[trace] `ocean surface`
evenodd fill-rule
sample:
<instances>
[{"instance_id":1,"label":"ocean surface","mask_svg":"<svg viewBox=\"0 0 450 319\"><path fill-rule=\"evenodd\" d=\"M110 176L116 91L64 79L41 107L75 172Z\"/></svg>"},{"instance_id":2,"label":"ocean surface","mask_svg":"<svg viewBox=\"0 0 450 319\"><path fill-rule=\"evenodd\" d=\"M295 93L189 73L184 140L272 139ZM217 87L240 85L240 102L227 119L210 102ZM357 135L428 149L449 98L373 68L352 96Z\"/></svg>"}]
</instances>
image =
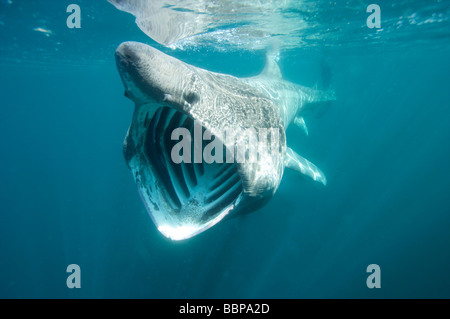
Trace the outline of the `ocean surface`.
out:
<instances>
[{"instance_id":1,"label":"ocean surface","mask_svg":"<svg viewBox=\"0 0 450 319\"><path fill-rule=\"evenodd\" d=\"M377 1L381 9L381 29L366 27L367 7L372 1L261 1L233 10L234 0L224 10L190 9L188 0L181 7L165 6L169 10L194 16L202 27L164 43L153 40L135 22L135 17L116 8L107 1L36 1L0 0L0 298L450 298L450 36L450 1ZM337 98L326 111L306 118L310 136L292 124L287 131L287 145L319 166L327 176L327 187L319 187L287 169L277 193L267 205L252 214L230 219L189 240L174 242L161 235L146 212L122 153L122 143L131 120L134 105L123 96L124 91L114 60L114 51L121 42L130 40L144 42L187 63L213 71L241 77L255 76L263 69L266 46L277 46L280 53L279 65L285 79L304 86L333 89ZM81 7L81 29L68 29L66 7L73 2ZM66 284L68 264L81 266L81 288L69 289ZM381 288L368 289L366 282L369 264L379 264L381 271Z\"/></svg>"}]
</instances>

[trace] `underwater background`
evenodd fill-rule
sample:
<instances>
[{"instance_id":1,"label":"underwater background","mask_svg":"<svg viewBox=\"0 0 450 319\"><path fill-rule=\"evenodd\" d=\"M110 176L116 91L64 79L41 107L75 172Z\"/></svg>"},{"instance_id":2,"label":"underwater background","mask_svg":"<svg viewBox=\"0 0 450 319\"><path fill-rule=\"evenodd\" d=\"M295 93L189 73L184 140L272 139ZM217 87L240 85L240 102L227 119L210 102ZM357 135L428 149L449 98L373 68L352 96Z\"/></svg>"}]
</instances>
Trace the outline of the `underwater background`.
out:
<instances>
[{"instance_id":1,"label":"underwater background","mask_svg":"<svg viewBox=\"0 0 450 319\"><path fill-rule=\"evenodd\" d=\"M178 242L169 241L159 233L145 209L122 155L122 144L135 107L123 95L124 90L114 60L115 49L121 42L132 40L147 43L187 63L213 71L244 77L257 75L264 67L265 50L221 43L191 43L169 48L153 41L136 26L133 16L120 11L106 1L0 0L0 298L450 298L450 59L450 1L377 1L381 8L382 29L368 29L366 23L368 1L297 1L299 10L281 11L282 15L301 15L310 25L294 32L303 40L280 49L280 67L285 79L305 86L334 89L337 98L326 111L306 118L310 136L292 124L287 131L287 142L290 147L319 166L327 176L328 186L320 187L287 170L276 194L268 204L254 213L224 221L194 238ZM67 6L74 2L81 6L82 29L67 29ZM81 268L81 289L69 289L66 285L68 264L78 264ZM369 264L378 264L381 269L381 289L369 289L366 284Z\"/></svg>"}]
</instances>

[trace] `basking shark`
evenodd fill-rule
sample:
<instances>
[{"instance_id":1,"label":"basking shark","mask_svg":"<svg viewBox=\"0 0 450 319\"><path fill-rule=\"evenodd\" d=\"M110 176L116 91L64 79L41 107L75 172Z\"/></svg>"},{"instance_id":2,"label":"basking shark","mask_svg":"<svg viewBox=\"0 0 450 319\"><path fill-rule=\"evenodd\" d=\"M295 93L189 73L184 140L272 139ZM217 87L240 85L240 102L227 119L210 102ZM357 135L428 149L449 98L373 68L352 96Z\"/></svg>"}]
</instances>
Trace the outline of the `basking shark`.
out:
<instances>
[{"instance_id":1,"label":"basking shark","mask_svg":"<svg viewBox=\"0 0 450 319\"><path fill-rule=\"evenodd\" d=\"M124 142L124 156L137 184L142 200L159 231L165 236L173 240L187 239L203 232L228 216L254 211L269 201L279 187L285 167L295 170L313 181L326 185L326 178L322 171L312 163L296 153L286 145L286 129L292 121L307 131L303 117L314 106L334 99L333 93L308 88L283 80L277 62L277 54L267 54L265 69L257 77L243 78L211 72L185 63L150 46L135 42L124 42L116 50L117 66L125 88L125 95L136 104L132 121ZM253 147L256 152L255 161L174 161L173 149L176 144L173 133L179 127L186 132L202 136L221 143L226 154L232 153L240 147ZM231 138L224 138L223 131L243 132L251 128L267 131L264 138L259 136L251 140L244 134L236 134ZM205 145L195 145L195 138L189 138L188 143L201 152L205 150ZM249 151L245 152L245 159L249 158Z\"/></svg>"}]
</instances>

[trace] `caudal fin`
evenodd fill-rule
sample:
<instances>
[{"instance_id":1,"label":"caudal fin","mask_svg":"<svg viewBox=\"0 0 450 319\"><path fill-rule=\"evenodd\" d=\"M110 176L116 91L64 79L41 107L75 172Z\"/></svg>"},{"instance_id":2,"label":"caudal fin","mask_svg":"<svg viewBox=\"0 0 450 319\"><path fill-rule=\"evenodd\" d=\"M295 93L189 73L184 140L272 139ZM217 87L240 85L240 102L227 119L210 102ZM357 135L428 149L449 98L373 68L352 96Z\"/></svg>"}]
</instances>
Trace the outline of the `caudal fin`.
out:
<instances>
[{"instance_id":1,"label":"caudal fin","mask_svg":"<svg viewBox=\"0 0 450 319\"><path fill-rule=\"evenodd\" d=\"M307 101L302 107L300 113L296 116L306 117L304 116L314 115L318 117L322 116L330 106L332 101L336 101L336 95L334 90L323 91L321 90L313 89L305 87L302 87L302 91L304 92L307 97Z\"/></svg>"}]
</instances>

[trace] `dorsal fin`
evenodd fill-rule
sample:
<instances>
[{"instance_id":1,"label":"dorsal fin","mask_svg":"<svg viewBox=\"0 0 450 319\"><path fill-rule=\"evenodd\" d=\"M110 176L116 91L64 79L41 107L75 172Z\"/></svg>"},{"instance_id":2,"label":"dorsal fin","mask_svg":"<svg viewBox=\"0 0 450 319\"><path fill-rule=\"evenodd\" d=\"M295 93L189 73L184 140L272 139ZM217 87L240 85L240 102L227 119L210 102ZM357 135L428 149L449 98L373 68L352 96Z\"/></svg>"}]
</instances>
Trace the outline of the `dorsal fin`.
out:
<instances>
[{"instance_id":1,"label":"dorsal fin","mask_svg":"<svg viewBox=\"0 0 450 319\"><path fill-rule=\"evenodd\" d=\"M281 79L282 75L279 67L277 62L279 61L279 52L275 50L268 50L266 54L266 63L264 68L260 75L261 76Z\"/></svg>"}]
</instances>

